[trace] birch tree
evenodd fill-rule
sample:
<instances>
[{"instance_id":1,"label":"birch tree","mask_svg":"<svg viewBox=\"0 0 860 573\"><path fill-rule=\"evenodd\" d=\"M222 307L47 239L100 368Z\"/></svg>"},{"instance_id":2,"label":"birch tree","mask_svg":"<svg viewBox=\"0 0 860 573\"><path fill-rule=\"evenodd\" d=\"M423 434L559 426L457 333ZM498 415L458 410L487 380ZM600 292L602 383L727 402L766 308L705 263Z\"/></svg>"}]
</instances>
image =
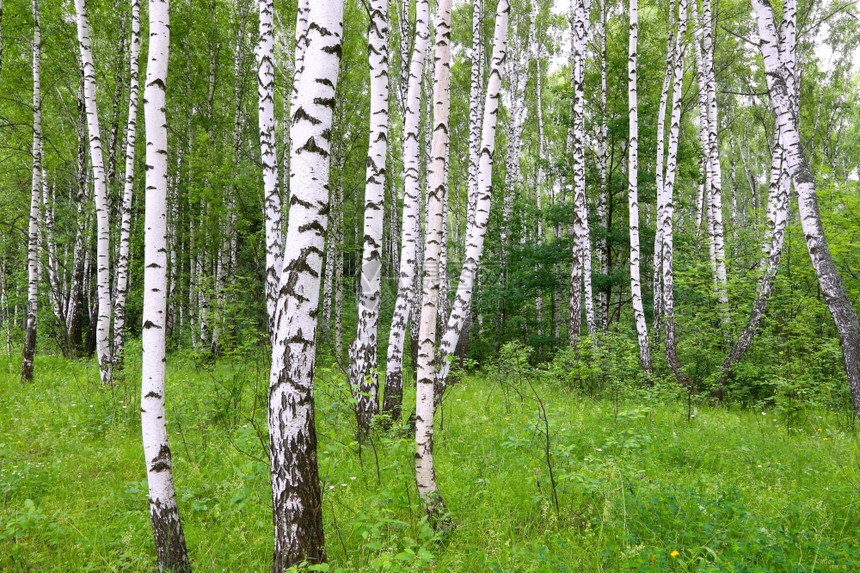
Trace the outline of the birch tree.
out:
<instances>
[{"instance_id":1,"label":"birch tree","mask_svg":"<svg viewBox=\"0 0 860 573\"><path fill-rule=\"evenodd\" d=\"M638 0L630 0L629 7L628 93L629 126L628 161L628 190L630 253L630 269L632 302L639 346L640 362L643 369L650 373L652 369L647 329L644 312L641 290L640 267L639 226L638 177L638 113L637 90L638 30Z\"/></svg>"},{"instance_id":2,"label":"birch tree","mask_svg":"<svg viewBox=\"0 0 860 573\"><path fill-rule=\"evenodd\" d=\"M126 140L124 182L120 215L121 219L120 226L119 251L116 263L116 295L114 303L114 334L113 349L114 369L123 370L125 330L125 309L128 287L131 222L131 211L133 195L136 139L136 132L139 89L140 17L140 0L131 0L132 16L129 61L129 105L126 129Z\"/></svg>"},{"instance_id":3,"label":"birch tree","mask_svg":"<svg viewBox=\"0 0 860 573\"><path fill-rule=\"evenodd\" d=\"M801 143L797 116L788 83L791 79L785 70L785 61L780 53L778 38L772 9L769 0L751 0L759 30L759 48L763 58L766 82L778 127L785 148L786 158L798 199L798 208L809 254L819 282L819 286L839 332L848 381L856 414L860 415L860 323L856 311L848 297L840 274L832 258L822 226L815 188L815 181Z\"/></svg>"},{"instance_id":4,"label":"birch tree","mask_svg":"<svg viewBox=\"0 0 860 573\"><path fill-rule=\"evenodd\" d=\"M474 225L467 232L465 253L454 303L439 348L437 381L444 387L450 368L447 359L455 350L467 316L470 310L477 275L486 235L491 199L492 173L503 66L507 52L507 40L510 5L507 0L500 0L497 6L492 55L483 111L481 148L479 161L477 194L474 204Z\"/></svg>"},{"instance_id":5,"label":"birch tree","mask_svg":"<svg viewBox=\"0 0 860 573\"><path fill-rule=\"evenodd\" d=\"M40 209L42 157L42 111L41 88L41 34L40 17L38 0L33 0L32 5L34 21L32 52L33 94L33 130L32 177L28 232L28 280L26 317L21 376L22 382L32 381L36 346L39 277L39 250L41 213Z\"/></svg>"},{"instance_id":6,"label":"birch tree","mask_svg":"<svg viewBox=\"0 0 860 573\"><path fill-rule=\"evenodd\" d=\"M672 82L672 106L665 173L658 181L658 211L661 242L659 269L662 275L661 283L663 327L665 331L664 342L667 363L675 375L678 382L685 385L689 384L689 379L683 371L677 354L674 306L674 192L678 158L678 149L682 111L682 94L684 71L685 40L687 24L687 0L678 0L678 28L674 43L672 59L673 63Z\"/></svg>"},{"instance_id":7,"label":"birch tree","mask_svg":"<svg viewBox=\"0 0 860 573\"><path fill-rule=\"evenodd\" d=\"M289 219L274 327L270 376L268 417L274 532L273 573L278 573L305 560L316 564L325 560L325 552L320 485L317 462L313 380L316 350L316 332L321 273L329 206L328 190L331 129L341 53L343 26L343 0L321 0L310 5L306 13L307 29L296 48L296 77L291 108L291 159Z\"/></svg>"},{"instance_id":8,"label":"birch tree","mask_svg":"<svg viewBox=\"0 0 860 573\"><path fill-rule=\"evenodd\" d=\"M144 280L142 346L141 425L149 491L150 518L154 534L159 570L182 573L191 571L189 559L174 490L171 453L168 443L165 415L165 334L167 271L167 129L165 101L170 39L168 0L149 0L149 52L144 92L144 104L146 143Z\"/></svg>"},{"instance_id":9,"label":"birch tree","mask_svg":"<svg viewBox=\"0 0 860 573\"><path fill-rule=\"evenodd\" d=\"M447 192L446 169L449 141L450 89L450 41L452 0L440 0L436 9L434 57L432 136L431 152L427 169L427 198L425 232L424 274L420 321L416 400L416 442L415 467L417 488L427 517L435 523L444 518L445 506L437 487L433 456L434 406L436 372L442 353L436 354L437 315L440 295L439 266L440 262L445 196Z\"/></svg>"},{"instance_id":10,"label":"birch tree","mask_svg":"<svg viewBox=\"0 0 860 573\"><path fill-rule=\"evenodd\" d=\"M355 409L359 435L364 435L369 431L372 420L379 409L378 360L377 356L379 313L381 298L382 245L383 241L387 149L389 125L388 24L387 0L369 0L370 14L368 52L370 72L370 123L364 205L363 245L360 290L358 302L358 321L356 338L350 346L349 377L355 403Z\"/></svg>"},{"instance_id":11,"label":"birch tree","mask_svg":"<svg viewBox=\"0 0 860 573\"><path fill-rule=\"evenodd\" d=\"M89 21L87 16L85 0L75 0L78 38L83 76L91 166L93 177L97 230L97 254L96 258L98 303L98 315L96 331L96 350L102 385L112 384L112 369L110 331L111 309L110 274L110 227L108 197L96 96L96 79L89 33Z\"/></svg>"},{"instance_id":12,"label":"birch tree","mask_svg":"<svg viewBox=\"0 0 860 573\"><path fill-rule=\"evenodd\" d=\"M425 57L429 44L429 0L420 0L416 3L415 36L409 67L408 85L405 103L403 146L404 184L404 197L402 217L401 251L397 297L389 335L383 410L395 420L399 419L401 414L403 381L402 376L403 356L407 325L410 319L410 311L416 290L416 253L420 232L420 199L421 189L420 178L421 148L420 139L421 91Z\"/></svg>"},{"instance_id":13,"label":"birch tree","mask_svg":"<svg viewBox=\"0 0 860 573\"><path fill-rule=\"evenodd\" d=\"M274 45L274 11L273 0L258 0L257 5L259 16L259 41L256 52L258 71L258 118L263 177L266 254L266 298L269 335L273 333L274 322L282 265L281 199L278 183L278 171L275 138L274 95L275 88Z\"/></svg>"}]
</instances>

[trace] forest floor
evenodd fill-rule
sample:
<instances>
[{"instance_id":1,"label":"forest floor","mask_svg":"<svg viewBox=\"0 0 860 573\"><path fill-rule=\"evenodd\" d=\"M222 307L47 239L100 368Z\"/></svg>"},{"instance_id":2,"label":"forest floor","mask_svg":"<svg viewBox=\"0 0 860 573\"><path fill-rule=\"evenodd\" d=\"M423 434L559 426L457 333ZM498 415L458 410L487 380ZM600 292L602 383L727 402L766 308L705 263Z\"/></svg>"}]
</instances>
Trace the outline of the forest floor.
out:
<instances>
[{"instance_id":1,"label":"forest floor","mask_svg":"<svg viewBox=\"0 0 860 573\"><path fill-rule=\"evenodd\" d=\"M823 410L781 412L695 405L669 392L607 393L601 398L587 397L548 378L492 371L468 376L449 390L436 428L436 478L456 528L436 534L423 518L413 479L413 445L406 426L375 430L371 440L360 447L353 439L354 418L344 377L334 368L317 369L317 426L329 565L315 570L341 571L540 572L655 571L860 571L860 436L850 421ZM153 571L155 564L139 425L139 351L131 349L126 380L113 388L100 388L95 364L40 355L36 362L36 383L22 386L18 378L20 358L0 356L0 571ZM271 566L271 526L268 464L264 447L266 366L263 359L206 364L179 353L168 358L168 418L178 500L195 571L266 572Z\"/></svg>"}]
</instances>

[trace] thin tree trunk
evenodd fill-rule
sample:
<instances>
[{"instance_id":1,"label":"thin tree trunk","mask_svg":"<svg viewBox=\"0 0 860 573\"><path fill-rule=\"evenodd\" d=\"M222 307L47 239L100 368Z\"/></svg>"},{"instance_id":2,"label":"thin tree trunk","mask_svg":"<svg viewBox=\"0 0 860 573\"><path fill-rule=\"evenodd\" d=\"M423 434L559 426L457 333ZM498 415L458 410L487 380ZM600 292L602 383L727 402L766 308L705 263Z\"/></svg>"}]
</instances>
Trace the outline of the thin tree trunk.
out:
<instances>
[{"instance_id":1,"label":"thin tree trunk","mask_svg":"<svg viewBox=\"0 0 860 573\"><path fill-rule=\"evenodd\" d=\"M260 139L263 179L266 255L266 293L268 324L268 330L271 337L274 330L274 321L282 266L281 198L278 183L278 172L275 138L274 101L275 76L274 59L274 13L273 0L257 0L259 15L259 43L257 49L259 135Z\"/></svg>"},{"instance_id":2,"label":"thin tree trunk","mask_svg":"<svg viewBox=\"0 0 860 573\"><path fill-rule=\"evenodd\" d=\"M125 305L128 289L128 279L131 221L131 211L134 181L137 112L139 91L139 83L140 21L140 9L139 0L131 0L132 9L131 36L129 62L130 75L129 86L129 107L126 131L125 166L121 213L121 223L119 243L119 255L116 262L116 297L114 305L114 346L113 350L114 368L118 371L123 371L125 330Z\"/></svg>"},{"instance_id":3,"label":"thin tree trunk","mask_svg":"<svg viewBox=\"0 0 860 573\"><path fill-rule=\"evenodd\" d=\"M291 109L291 166L290 188L292 193L287 236L275 321L270 375L268 424L270 440L274 530L273 573L278 573L303 561L318 563L325 560L321 494L317 462L314 399L313 394L317 319L323 254L329 207L328 185L331 129L341 55L343 0L320 0L310 5L306 14L308 26L297 49L297 77Z\"/></svg>"},{"instance_id":4,"label":"thin tree trunk","mask_svg":"<svg viewBox=\"0 0 860 573\"><path fill-rule=\"evenodd\" d=\"M415 37L409 69L409 82L405 108L403 146L404 199L402 217L401 250L397 298L389 336L383 411L398 421L401 415L403 379L403 352L411 306L416 290L416 250L420 232L420 139L421 91L425 57L429 43L429 0L418 0L416 6Z\"/></svg>"},{"instance_id":5,"label":"thin tree trunk","mask_svg":"<svg viewBox=\"0 0 860 573\"><path fill-rule=\"evenodd\" d=\"M600 273L605 276L608 274L608 245L606 235L608 231L607 204L609 199L607 151L608 139L608 119L607 82L608 68L607 45L607 21L606 0L600 0L600 57L601 79L600 106L600 120L597 147L598 179L598 196L596 208L598 221L602 229L597 242L597 256ZM609 292L602 288L597 296L600 325L604 334L608 333L609 319Z\"/></svg>"},{"instance_id":6,"label":"thin tree trunk","mask_svg":"<svg viewBox=\"0 0 860 573\"><path fill-rule=\"evenodd\" d=\"M364 436L369 430L373 417L379 412L378 349L378 331L381 294L382 252L385 207L385 194L387 151L389 128L388 24L388 0L369 0L370 18L368 47L370 75L370 121L368 154L366 164L362 261L356 338L350 346L349 377L355 403L355 410L359 436Z\"/></svg>"},{"instance_id":7,"label":"thin tree trunk","mask_svg":"<svg viewBox=\"0 0 860 573\"><path fill-rule=\"evenodd\" d=\"M171 454L169 449L165 416L165 325L167 274L167 133L165 100L169 47L169 10L167 1L149 0L149 54L145 81L144 102L146 145L146 180L142 355L141 424L149 490L150 514L158 560L158 570L182 573L191 571L189 559L174 490Z\"/></svg>"},{"instance_id":8,"label":"thin tree trunk","mask_svg":"<svg viewBox=\"0 0 860 573\"><path fill-rule=\"evenodd\" d=\"M110 224L107 186L101 140L96 94L96 79L89 33L89 22L87 17L85 0L75 0L78 36L83 72L85 102L93 176L97 229L97 271L98 317L96 329L96 352L99 365L102 385L112 385L112 369L110 332L111 310L110 275Z\"/></svg>"},{"instance_id":9,"label":"thin tree trunk","mask_svg":"<svg viewBox=\"0 0 860 573\"><path fill-rule=\"evenodd\" d=\"M42 145L42 111L41 88L41 31L38 0L33 0L32 4L34 19L33 46L33 140L31 196L29 216L28 241L28 290L26 320L21 376L22 382L28 382L33 380L34 360L36 348L39 271L40 208Z\"/></svg>"},{"instance_id":10,"label":"thin tree trunk","mask_svg":"<svg viewBox=\"0 0 860 573\"><path fill-rule=\"evenodd\" d=\"M474 211L475 223L466 238L466 249L455 299L439 349L437 381L443 388L446 383L450 367L447 357L455 351L466 318L470 311L471 303L487 230L491 198L492 173L503 66L507 51L508 19L511 6L507 0L500 0L497 7L492 56L483 112L482 137L478 176L478 187Z\"/></svg>"},{"instance_id":11,"label":"thin tree trunk","mask_svg":"<svg viewBox=\"0 0 860 573\"><path fill-rule=\"evenodd\" d=\"M427 177L428 190L426 216L423 293L420 321L416 407L416 442L415 467L417 488L427 517L436 524L440 519L444 519L445 506L437 487L433 457L434 403L436 371L445 355L436 353L436 337L438 304L440 285L438 269L440 261L445 196L447 191L447 182L445 178L449 139L450 92L450 41L452 0L440 0L436 8L433 94L432 144Z\"/></svg>"},{"instance_id":12,"label":"thin tree trunk","mask_svg":"<svg viewBox=\"0 0 860 573\"><path fill-rule=\"evenodd\" d=\"M665 176L662 183L662 194L658 195L658 212L661 217L659 221L662 238L661 262L660 267L662 274L662 306L665 335L664 345L668 365L673 372L678 382L683 385L689 385L689 378L683 370L677 354L674 307L674 275L673 271L674 255L674 188L677 166L677 156L680 133L680 124L682 116L682 95L684 68L685 39L687 24L687 0L679 0L678 13L678 31L674 41L672 92L672 106Z\"/></svg>"},{"instance_id":13,"label":"thin tree trunk","mask_svg":"<svg viewBox=\"0 0 860 573\"><path fill-rule=\"evenodd\" d=\"M630 0L629 9L629 19L628 84L629 110L628 181L630 253L630 269L632 301L639 345L640 363L643 369L650 374L652 370L648 336L641 291L640 268L639 229L638 172L638 105L637 101L638 19L638 0Z\"/></svg>"}]
</instances>

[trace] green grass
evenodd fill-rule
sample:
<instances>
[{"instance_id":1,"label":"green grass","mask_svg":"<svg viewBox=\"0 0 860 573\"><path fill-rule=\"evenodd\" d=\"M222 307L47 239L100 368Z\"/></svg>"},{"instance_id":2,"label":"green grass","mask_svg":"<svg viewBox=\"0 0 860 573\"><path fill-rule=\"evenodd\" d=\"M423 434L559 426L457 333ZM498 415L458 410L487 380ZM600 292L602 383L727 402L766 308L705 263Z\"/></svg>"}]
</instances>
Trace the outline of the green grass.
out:
<instances>
[{"instance_id":1,"label":"green grass","mask_svg":"<svg viewBox=\"0 0 860 573\"><path fill-rule=\"evenodd\" d=\"M412 443L405 427L374 431L372 442L359 447L352 438L354 420L344 377L334 368L319 368L317 392L320 476L323 481L326 534L331 571L549 572L578 571L860 571L858 435L843 419L822 410L792 414L796 428L786 429L785 419L777 413L689 405L671 392L622 392L623 400L587 398L544 375L531 379L547 408L559 510L555 509L545 456L543 425L528 385L496 384L494 372L468 376L450 391L444 407L444 427L437 426L436 455L438 485L457 527L437 535L423 519L414 484ZM0 571L153 571L155 555L149 524L138 408L139 353L132 348L126 380L113 389L100 388L95 364L41 356L36 361L36 383L22 386L18 380L19 358L0 357ZM267 461L253 425L265 429L264 389L268 371L263 359L204 365L182 354L170 356L167 398L177 492L192 561L196 571L269 571L271 554L271 524Z\"/></svg>"}]
</instances>

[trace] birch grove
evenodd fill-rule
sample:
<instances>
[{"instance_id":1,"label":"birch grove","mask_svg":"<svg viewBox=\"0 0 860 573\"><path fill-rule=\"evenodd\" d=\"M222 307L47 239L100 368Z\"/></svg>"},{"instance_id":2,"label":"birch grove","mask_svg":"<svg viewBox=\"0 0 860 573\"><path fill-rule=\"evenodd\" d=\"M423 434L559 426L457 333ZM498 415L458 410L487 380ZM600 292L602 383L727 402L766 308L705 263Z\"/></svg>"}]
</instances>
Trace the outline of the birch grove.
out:
<instances>
[{"instance_id":1,"label":"birch grove","mask_svg":"<svg viewBox=\"0 0 860 573\"><path fill-rule=\"evenodd\" d=\"M593 434L601 411L623 425L651 412L658 442L663 411L679 410L704 438L734 449L755 413L759 431L789 433L792 452L822 443L845 455L860 404L860 220L857 5L756 0L747 6L685 0L588 1L325 0L48 2L0 3L0 150L0 331L11 366L0 372L0 424L18 434L3 444L5 521L0 534L0 568L67 569L86 561L173 572L217 566L230 570L473 570L529 561L557 568L585 554L586 535L558 541L565 512L603 521L609 540L626 533L639 549L619 556L621 569L662 562L688 566L696 553L660 540L674 530L639 489L661 490L657 480L607 494L606 507L589 505L571 487L583 468L564 463L573 446L571 419ZM801 508L786 530L803 538L810 475L785 476L776 461L746 476L792 479L783 502ZM647 473L683 479L621 430L624 440L597 440L595 457L625 451ZM721 546L708 560L765 569L779 559L802 562L808 542L762 558ZM852 561L838 528L821 527L818 568ZM829 512L851 507L850 496L832 482L820 505ZM497 521L485 551L465 543L489 517ZM714 415L736 420L731 436L708 433ZM679 508L714 505L708 496L678 494ZM119 546L96 542L114 536L121 513L128 513ZM748 523L767 530L780 517L766 511ZM128 512L146 497L150 526ZM128 478L142 449L146 482ZM66 511L62 527L37 527ZM74 523L74 552L62 548ZM614 550L598 539L597 558ZM271 508L271 526L257 518Z\"/></svg>"}]
</instances>

